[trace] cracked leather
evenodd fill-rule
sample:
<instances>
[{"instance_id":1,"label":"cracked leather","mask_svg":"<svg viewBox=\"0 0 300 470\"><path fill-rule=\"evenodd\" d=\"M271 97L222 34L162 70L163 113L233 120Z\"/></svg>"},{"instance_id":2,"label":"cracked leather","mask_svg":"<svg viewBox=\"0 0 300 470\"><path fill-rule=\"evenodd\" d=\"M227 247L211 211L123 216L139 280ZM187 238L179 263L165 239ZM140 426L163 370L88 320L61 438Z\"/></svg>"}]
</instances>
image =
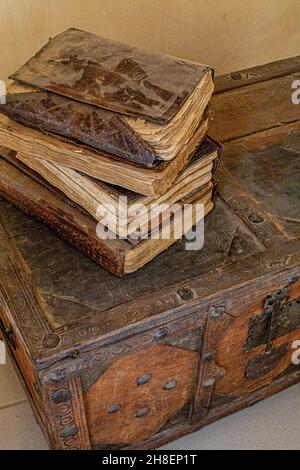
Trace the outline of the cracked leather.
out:
<instances>
[{"instance_id":1,"label":"cracked leather","mask_svg":"<svg viewBox=\"0 0 300 470\"><path fill-rule=\"evenodd\" d=\"M147 167L153 167L156 156L148 143L139 137L120 115L106 110L51 93L43 92L23 93L7 95L6 104L0 105L0 112L17 121L27 126L64 136L86 144L96 149L134 162Z\"/></svg>"},{"instance_id":2,"label":"cracked leather","mask_svg":"<svg viewBox=\"0 0 300 470\"><path fill-rule=\"evenodd\" d=\"M14 74L9 78L81 101L96 105L112 111L162 124L169 122L176 114L182 105L190 95L209 68L193 62L138 49L112 40L103 38L91 33L72 28L51 39L42 49Z\"/></svg>"}]
</instances>

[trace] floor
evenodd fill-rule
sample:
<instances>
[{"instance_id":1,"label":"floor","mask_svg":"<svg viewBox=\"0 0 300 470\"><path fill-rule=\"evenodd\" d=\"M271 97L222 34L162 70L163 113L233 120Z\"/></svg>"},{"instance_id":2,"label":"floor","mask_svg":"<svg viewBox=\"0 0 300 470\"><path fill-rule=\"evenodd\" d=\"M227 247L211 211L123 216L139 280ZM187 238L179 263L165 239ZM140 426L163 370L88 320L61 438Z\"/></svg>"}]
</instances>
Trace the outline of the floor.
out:
<instances>
[{"instance_id":1,"label":"floor","mask_svg":"<svg viewBox=\"0 0 300 470\"><path fill-rule=\"evenodd\" d=\"M211 425L200 431L171 443L163 448L167 450L240 449L300 449L300 383L254 406ZM0 365L0 450L7 449L11 450L26 449L48 449L41 431L35 421L28 402L10 361L5 365Z\"/></svg>"}]
</instances>

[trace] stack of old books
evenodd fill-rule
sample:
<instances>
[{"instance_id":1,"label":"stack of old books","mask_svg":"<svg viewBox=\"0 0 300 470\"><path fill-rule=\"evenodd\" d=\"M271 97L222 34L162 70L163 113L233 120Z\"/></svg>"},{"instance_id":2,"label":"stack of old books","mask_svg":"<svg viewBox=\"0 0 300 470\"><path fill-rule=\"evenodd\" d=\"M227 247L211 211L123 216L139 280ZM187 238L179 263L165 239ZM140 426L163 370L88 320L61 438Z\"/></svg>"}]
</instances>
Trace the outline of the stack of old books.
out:
<instances>
[{"instance_id":1,"label":"stack of old books","mask_svg":"<svg viewBox=\"0 0 300 470\"><path fill-rule=\"evenodd\" d=\"M182 225L182 208L188 203L192 208L184 222L184 233L189 232L213 206L214 174L220 154L220 146L207 137L210 101L213 90L213 72L209 67L168 56L144 51L76 29L69 29L53 39L11 77L14 81L9 88L5 104L0 105L0 194L26 212L51 226L64 238L77 246L106 269L120 276L138 269L176 241L179 225ZM205 207L202 213L194 209L201 204Z\"/></svg>"}]
</instances>

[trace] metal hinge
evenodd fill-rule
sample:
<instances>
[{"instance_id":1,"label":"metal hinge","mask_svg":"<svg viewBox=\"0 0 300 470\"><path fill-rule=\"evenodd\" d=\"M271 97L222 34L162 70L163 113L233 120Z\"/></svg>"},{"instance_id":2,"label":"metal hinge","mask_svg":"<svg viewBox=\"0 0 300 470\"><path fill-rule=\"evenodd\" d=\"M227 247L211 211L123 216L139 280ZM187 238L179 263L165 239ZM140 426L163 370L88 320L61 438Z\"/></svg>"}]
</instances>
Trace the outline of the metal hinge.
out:
<instances>
[{"instance_id":1,"label":"metal hinge","mask_svg":"<svg viewBox=\"0 0 300 470\"><path fill-rule=\"evenodd\" d=\"M263 311L262 313L251 318L249 324L248 334L244 348L245 353L253 348L266 343L266 352L271 350L274 340L291 332L300 327L300 303L299 299L289 300L290 292L288 287L285 287L267 295L263 304Z\"/></svg>"},{"instance_id":2,"label":"metal hinge","mask_svg":"<svg viewBox=\"0 0 300 470\"><path fill-rule=\"evenodd\" d=\"M264 307L265 312L270 314L269 324L269 328L267 342L267 346L266 350L271 350L273 341L277 338L279 330L280 324L280 320L283 307L289 297L289 290L286 286L285 288L279 290L268 295L265 300Z\"/></svg>"}]
</instances>

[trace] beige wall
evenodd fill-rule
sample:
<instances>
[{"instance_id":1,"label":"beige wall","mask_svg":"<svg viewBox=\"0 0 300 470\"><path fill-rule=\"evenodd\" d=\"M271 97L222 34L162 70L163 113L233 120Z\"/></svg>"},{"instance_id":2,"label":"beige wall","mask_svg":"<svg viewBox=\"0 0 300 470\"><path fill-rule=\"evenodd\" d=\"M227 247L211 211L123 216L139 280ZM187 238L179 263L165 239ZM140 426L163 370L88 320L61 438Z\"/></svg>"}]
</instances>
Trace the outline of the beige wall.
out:
<instances>
[{"instance_id":1,"label":"beige wall","mask_svg":"<svg viewBox=\"0 0 300 470\"><path fill-rule=\"evenodd\" d=\"M5 78L20 66L52 36L72 26L84 29L134 45L179 56L213 65L219 74L300 54L300 0L0 0L0 37L1 45L0 68L0 78Z\"/></svg>"}]
</instances>

